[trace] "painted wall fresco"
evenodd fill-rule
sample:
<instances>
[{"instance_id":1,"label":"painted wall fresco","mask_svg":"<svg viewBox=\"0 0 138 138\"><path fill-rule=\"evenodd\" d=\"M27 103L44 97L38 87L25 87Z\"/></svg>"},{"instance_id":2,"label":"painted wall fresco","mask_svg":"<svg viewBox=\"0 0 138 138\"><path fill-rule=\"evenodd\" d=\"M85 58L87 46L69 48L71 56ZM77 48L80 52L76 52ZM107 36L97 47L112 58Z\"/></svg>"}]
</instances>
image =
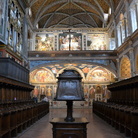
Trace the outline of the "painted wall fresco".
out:
<instances>
[{"instance_id":1,"label":"painted wall fresco","mask_svg":"<svg viewBox=\"0 0 138 138\"><path fill-rule=\"evenodd\" d=\"M96 64L104 65L105 66L109 66L110 65L115 71L116 69L116 68L113 62L111 61L113 60L102 59L104 60L100 59L101 60L97 59L93 59L89 60L90 59L84 60L83 59L80 61L85 62L89 62L91 64L95 63ZM30 67L31 69L36 67L37 66L41 66L43 64L47 64L51 63L52 65L52 63L56 64L57 62L58 66L61 61L61 60L56 59L58 60L54 59L56 60L45 60L47 61L43 60L33 61L34 60L30 61ZM60 66L63 67L63 65ZM113 63L112 65L110 64Z\"/></svg>"},{"instance_id":2,"label":"painted wall fresco","mask_svg":"<svg viewBox=\"0 0 138 138\"><path fill-rule=\"evenodd\" d=\"M99 33L95 34L88 34L87 45L90 51L91 50L108 50L109 49L108 46L109 44L108 43L107 34L103 34L105 33L101 34L103 33L99 34L101 33L97 34Z\"/></svg>"},{"instance_id":3,"label":"painted wall fresco","mask_svg":"<svg viewBox=\"0 0 138 138\"><path fill-rule=\"evenodd\" d=\"M43 33L38 33L36 34L35 43L35 49L33 50L40 51L50 51L57 50L57 49L62 51L62 50L66 51L71 50L82 50L86 49L83 47L86 47L87 50L114 50L115 48L115 40L114 38L110 38L108 37L108 33L103 32L99 33L97 32L93 33L89 33L85 36L88 36L84 38L84 34L83 33L71 32L65 32L61 33L59 32L56 34L52 33L45 33L41 32ZM87 41L87 45L85 46L82 43L82 41Z\"/></svg>"},{"instance_id":4,"label":"painted wall fresco","mask_svg":"<svg viewBox=\"0 0 138 138\"><path fill-rule=\"evenodd\" d=\"M114 77L113 73L106 69L102 67L94 65L86 64L76 63L78 64L73 63L71 64L59 64L47 65L47 67L43 67L39 69L33 71L30 75L32 78L31 77L31 82L47 82L49 80L56 79L57 75L58 75L59 71L67 68L71 69L75 69L75 70L77 69L81 75L81 76L85 78L82 79L89 81L90 82L98 81L96 82L109 82L114 81ZM46 76L47 76L47 78L43 77Z\"/></svg>"},{"instance_id":5,"label":"painted wall fresco","mask_svg":"<svg viewBox=\"0 0 138 138\"><path fill-rule=\"evenodd\" d=\"M38 51L50 51L54 50L54 35L52 34L38 34L36 35L35 50Z\"/></svg>"},{"instance_id":6,"label":"painted wall fresco","mask_svg":"<svg viewBox=\"0 0 138 138\"><path fill-rule=\"evenodd\" d=\"M45 69L40 69L33 71L30 75L30 79L31 83L45 83L53 81L55 79L53 75L49 70Z\"/></svg>"},{"instance_id":7,"label":"painted wall fresco","mask_svg":"<svg viewBox=\"0 0 138 138\"><path fill-rule=\"evenodd\" d=\"M111 73L106 70L103 68L97 68L93 70L90 70L92 71L88 74L87 79L87 80L92 82L92 81L96 82L94 81L99 82L110 82L112 77L111 78Z\"/></svg>"},{"instance_id":8,"label":"painted wall fresco","mask_svg":"<svg viewBox=\"0 0 138 138\"><path fill-rule=\"evenodd\" d=\"M102 67L88 64L73 63L71 64L57 64L47 65L46 67L42 67L35 70L30 73L30 83L36 86L33 92L33 95L37 95L40 101L42 100L44 96L47 96L50 102L51 106L56 106L58 107L63 105L61 104L63 103L52 100L54 99L56 95L57 83L58 80L56 79L60 73L61 73L65 70L63 69L73 69L79 72L82 77L84 93L85 98L85 102L76 102L73 104L77 104L81 106L91 106L93 101L93 100L106 101L109 97L110 99L110 92L111 91L107 90L106 84L107 86L110 82L114 82L115 75L113 73L106 69Z\"/></svg>"},{"instance_id":9,"label":"painted wall fresco","mask_svg":"<svg viewBox=\"0 0 138 138\"><path fill-rule=\"evenodd\" d=\"M79 33L61 33L63 34L59 34L59 44L60 50L81 50L82 44L82 35Z\"/></svg>"}]
</instances>

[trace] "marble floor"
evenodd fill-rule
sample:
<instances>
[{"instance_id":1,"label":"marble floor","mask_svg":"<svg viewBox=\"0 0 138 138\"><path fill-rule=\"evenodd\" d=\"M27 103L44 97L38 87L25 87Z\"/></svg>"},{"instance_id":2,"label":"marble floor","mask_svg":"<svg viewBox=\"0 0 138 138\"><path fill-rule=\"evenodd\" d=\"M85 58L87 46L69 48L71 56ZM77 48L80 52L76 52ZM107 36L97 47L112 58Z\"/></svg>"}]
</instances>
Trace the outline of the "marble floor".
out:
<instances>
[{"instance_id":1,"label":"marble floor","mask_svg":"<svg viewBox=\"0 0 138 138\"><path fill-rule=\"evenodd\" d=\"M113 128L113 127L109 125L104 121L94 114L90 108L84 108L82 109L73 109L73 117L85 117L88 119L89 123L87 126L87 138L125 138L125 136L118 131ZM66 116L66 109L50 109L50 110L49 114L48 114L35 123L30 127L28 128L23 132L16 137L17 138L52 138L52 126L49 122L53 119L52 118L58 117L65 118Z\"/></svg>"}]
</instances>

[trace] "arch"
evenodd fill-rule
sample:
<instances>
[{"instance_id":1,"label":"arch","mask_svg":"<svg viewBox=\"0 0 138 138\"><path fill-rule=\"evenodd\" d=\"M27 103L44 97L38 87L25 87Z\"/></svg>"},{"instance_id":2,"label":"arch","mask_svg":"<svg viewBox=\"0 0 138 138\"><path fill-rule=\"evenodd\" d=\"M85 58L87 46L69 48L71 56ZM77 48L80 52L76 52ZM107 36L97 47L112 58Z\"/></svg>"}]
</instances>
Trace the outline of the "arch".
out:
<instances>
[{"instance_id":1,"label":"arch","mask_svg":"<svg viewBox=\"0 0 138 138\"><path fill-rule=\"evenodd\" d=\"M71 62L69 61L61 61L63 62L59 61L58 62L58 64L68 64L66 63L71 64L81 64L79 63L84 64L86 64L94 66L99 66L104 68L108 70L114 74L116 77L117 75L116 68L113 67L113 68L109 66L109 63L107 66L101 63L102 64L94 62L86 61L82 62L84 61L80 61L72 60ZM32 71L39 68L50 65L54 65L57 64L56 62L51 62L49 63L48 61L47 63L43 63L36 66L30 69L32 70L29 71Z\"/></svg>"},{"instance_id":2,"label":"arch","mask_svg":"<svg viewBox=\"0 0 138 138\"><path fill-rule=\"evenodd\" d=\"M30 83L45 83L56 82L56 79L54 75L51 71L51 70L48 69L44 67L43 68L39 68L34 70L30 73Z\"/></svg>"},{"instance_id":3,"label":"arch","mask_svg":"<svg viewBox=\"0 0 138 138\"><path fill-rule=\"evenodd\" d=\"M98 66L99 67L96 67L89 71L89 72L86 77L86 81L91 82L105 82L103 83L107 82L105 83L109 82L113 82L115 78L115 75L113 73L106 69L102 67Z\"/></svg>"},{"instance_id":4,"label":"arch","mask_svg":"<svg viewBox=\"0 0 138 138\"><path fill-rule=\"evenodd\" d=\"M124 79L132 77L131 76L131 63L129 57L125 55L125 56L122 57L120 64L120 79Z\"/></svg>"},{"instance_id":5,"label":"arch","mask_svg":"<svg viewBox=\"0 0 138 138\"><path fill-rule=\"evenodd\" d=\"M75 70L81 75L82 79L82 81L85 81L85 76L83 72L78 68L71 66L67 66L69 67L66 67L62 69L57 73L56 77L58 77L60 73L61 75L63 73L65 69L71 69Z\"/></svg>"}]
</instances>

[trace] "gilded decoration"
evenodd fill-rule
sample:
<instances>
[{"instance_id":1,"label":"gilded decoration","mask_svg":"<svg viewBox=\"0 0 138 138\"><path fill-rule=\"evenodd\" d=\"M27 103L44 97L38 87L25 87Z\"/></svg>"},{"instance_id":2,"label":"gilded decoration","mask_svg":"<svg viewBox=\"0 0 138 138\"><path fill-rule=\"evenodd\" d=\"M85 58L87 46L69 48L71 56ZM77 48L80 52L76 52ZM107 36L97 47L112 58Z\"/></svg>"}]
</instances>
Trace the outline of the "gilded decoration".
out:
<instances>
[{"instance_id":1,"label":"gilded decoration","mask_svg":"<svg viewBox=\"0 0 138 138\"><path fill-rule=\"evenodd\" d=\"M22 10L18 4L16 0L11 0L10 3L10 18L9 23L13 25L17 32L21 33L21 29L23 21L23 18L24 14Z\"/></svg>"},{"instance_id":2,"label":"gilded decoration","mask_svg":"<svg viewBox=\"0 0 138 138\"><path fill-rule=\"evenodd\" d=\"M122 79L129 78L131 77L131 66L130 59L127 57L123 57L121 61L120 70L121 70L120 73Z\"/></svg>"}]
</instances>

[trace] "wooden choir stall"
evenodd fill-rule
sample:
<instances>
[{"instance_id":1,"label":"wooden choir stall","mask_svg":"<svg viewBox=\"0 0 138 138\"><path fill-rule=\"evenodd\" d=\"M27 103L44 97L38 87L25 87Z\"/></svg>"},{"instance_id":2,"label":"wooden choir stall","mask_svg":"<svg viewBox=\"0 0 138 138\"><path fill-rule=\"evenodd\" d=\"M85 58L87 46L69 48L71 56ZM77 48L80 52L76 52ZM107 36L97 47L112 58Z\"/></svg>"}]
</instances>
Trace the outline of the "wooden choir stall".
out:
<instances>
[{"instance_id":1,"label":"wooden choir stall","mask_svg":"<svg viewBox=\"0 0 138 138\"><path fill-rule=\"evenodd\" d=\"M93 107L93 112L99 116L116 129L122 133L124 133L125 136L133 138L138 138L138 76L135 76L135 77L124 80L108 85L108 88L111 92L111 97L108 101L107 103L101 102L94 102Z\"/></svg>"},{"instance_id":2,"label":"wooden choir stall","mask_svg":"<svg viewBox=\"0 0 138 138\"><path fill-rule=\"evenodd\" d=\"M30 85L29 82L29 70L17 63L13 60L9 58L0 58L0 138L9 138L17 136L20 133L39 119L45 115L49 112L49 103L43 102L39 103L35 103L33 102L35 101L31 100L30 93L34 88L34 86Z\"/></svg>"}]
</instances>

